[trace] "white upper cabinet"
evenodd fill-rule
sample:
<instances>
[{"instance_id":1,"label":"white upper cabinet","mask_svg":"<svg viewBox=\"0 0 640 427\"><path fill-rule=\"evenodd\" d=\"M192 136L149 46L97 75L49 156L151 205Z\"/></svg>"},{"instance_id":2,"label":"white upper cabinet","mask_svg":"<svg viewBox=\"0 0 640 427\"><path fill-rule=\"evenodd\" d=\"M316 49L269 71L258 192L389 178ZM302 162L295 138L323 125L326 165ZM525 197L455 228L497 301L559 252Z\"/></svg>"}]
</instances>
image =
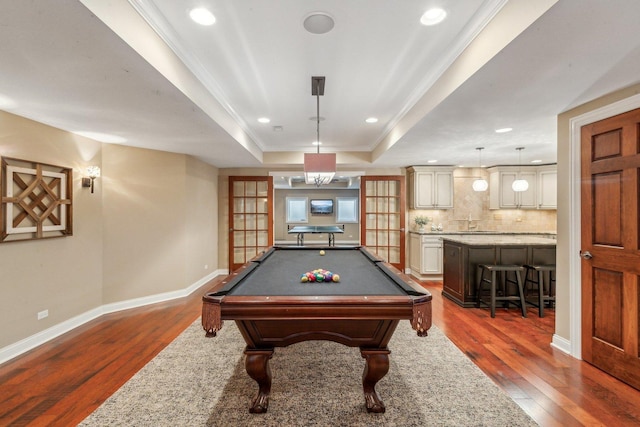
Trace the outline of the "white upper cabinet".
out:
<instances>
[{"instance_id":1,"label":"white upper cabinet","mask_svg":"<svg viewBox=\"0 0 640 427\"><path fill-rule=\"evenodd\" d=\"M538 209L557 209L557 169L555 165L552 167L540 168L538 172Z\"/></svg>"},{"instance_id":2,"label":"white upper cabinet","mask_svg":"<svg viewBox=\"0 0 640 427\"><path fill-rule=\"evenodd\" d=\"M448 209L453 208L453 168L449 167L416 167L407 168L409 172L408 181L410 209Z\"/></svg>"},{"instance_id":3,"label":"white upper cabinet","mask_svg":"<svg viewBox=\"0 0 640 427\"><path fill-rule=\"evenodd\" d=\"M498 167L490 168L490 209L556 209L556 165L551 166L531 167ZM529 185L528 190L521 192L515 192L512 188L512 184L517 179L525 179Z\"/></svg>"}]
</instances>

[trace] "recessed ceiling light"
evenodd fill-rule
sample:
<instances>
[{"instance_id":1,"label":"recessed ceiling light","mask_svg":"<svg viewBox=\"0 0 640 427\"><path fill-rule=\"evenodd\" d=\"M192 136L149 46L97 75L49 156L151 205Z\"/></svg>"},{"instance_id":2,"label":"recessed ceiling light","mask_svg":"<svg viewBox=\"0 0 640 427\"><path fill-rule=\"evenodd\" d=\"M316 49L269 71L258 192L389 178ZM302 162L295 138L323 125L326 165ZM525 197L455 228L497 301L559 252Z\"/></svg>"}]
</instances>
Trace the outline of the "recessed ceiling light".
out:
<instances>
[{"instance_id":1,"label":"recessed ceiling light","mask_svg":"<svg viewBox=\"0 0 640 427\"><path fill-rule=\"evenodd\" d=\"M428 10L424 13L420 19L421 24L426 26L430 26L435 25L443 21L447 17L447 13L444 9L438 8L433 8Z\"/></svg>"},{"instance_id":2,"label":"recessed ceiling light","mask_svg":"<svg viewBox=\"0 0 640 427\"><path fill-rule=\"evenodd\" d=\"M367 123L371 123L369 124L376 123L378 122L378 119L374 117L370 117L365 120L366 122Z\"/></svg>"},{"instance_id":3,"label":"recessed ceiling light","mask_svg":"<svg viewBox=\"0 0 640 427\"><path fill-rule=\"evenodd\" d=\"M324 12L313 12L305 17L303 24L304 28L309 32L313 34L324 34L332 30L334 26L334 19L328 14Z\"/></svg>"},{"instance_id":4,"label":"recessed ceiling light","mask_svg":"<svg viewBox=\"0 0 640 427\"><path fill-rule=\"evenodd\" d=\"M542 160L538 159L534 160L532 160L531 163L542 163Z\"/></svg>"},{"instance_id":5,"label":"recessed ceiling light","mask_svg":"<svg viewBox=\"0 0 640 427\"><path fill-rule=\"evenodd\" d=\"M323 144L321 143L323 142L316 141L312 142L312 145L316 146L321 145Z\"/></svg>"},{"instance_id":6,"label":"recessed ceiling light","mask_svg":"<svg viewBox=\"0 0 640 427\"><path fill-rule=\"evenodd\" d=\"M108 134L95 132L85 131L74 131L75 134L88 138L102 142L107 143L123 143L127 141L125 138L119 136Z\"/></svg>"},{"instance_id":7,"label":"recessed ceiling light","mask_svg":"<svg viewBox=\"0 0 640 427\"><path fill-rule=\"evenodd\" d=\"M210 11L205 8L193 8L189 13L189 15L193 21L201 25L208 26L212 25L216 22L216 18Z\"/></svg>"},{"instance_id":8,"label":"recessed ceiling light","mask_svg":"<svg viewBox=\"0 0 640 427\"><path fill-rule=\"evenodd\" d=\"M512 131L513 129L509 127L505 127L507 128L503 128L495 129L496 134L497 133L504 133Z\"/></svg>"},{"instance_id":9,"label":"recessed ceiling light","mask_svg":"<svg viewBox=\"0 0 640 427\"><path fill-rule=\"evenodd\" d=\"M427 163L437 163L438 161L439 160L431 159L433 160L428 160Z\"/></svg>"},{"instance_id":10,"label":"recessed ceiling light","mask_svg":"<svg viewBox=\"0 0 640 427\"><path fill-rule=\"evenodd\" d=\"M260 117L262 118L258 118L258 122L260 123L267 124L265 123L270 123L270 119L266 117Z\"/></svg>"}]
</instances>

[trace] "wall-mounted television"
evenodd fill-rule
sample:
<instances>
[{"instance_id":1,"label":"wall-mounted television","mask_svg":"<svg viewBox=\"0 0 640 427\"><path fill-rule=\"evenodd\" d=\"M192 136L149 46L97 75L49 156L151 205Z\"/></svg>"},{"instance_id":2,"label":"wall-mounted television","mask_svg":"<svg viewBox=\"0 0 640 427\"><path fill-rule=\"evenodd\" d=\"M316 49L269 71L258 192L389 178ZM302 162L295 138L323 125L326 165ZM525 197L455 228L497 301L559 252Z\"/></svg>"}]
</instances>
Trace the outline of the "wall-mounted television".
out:
<instances>
[{"instance_id":1,"label":"wall-mounted television","mask_svg":"<svg viewBox=\"0 0 640 427\"><path fill-rule=\"evenodd\" d=\"M310 213L313 215L328 215L333 214L333 199L311 199L310 202Z\"/></svg>"}]
</instances>

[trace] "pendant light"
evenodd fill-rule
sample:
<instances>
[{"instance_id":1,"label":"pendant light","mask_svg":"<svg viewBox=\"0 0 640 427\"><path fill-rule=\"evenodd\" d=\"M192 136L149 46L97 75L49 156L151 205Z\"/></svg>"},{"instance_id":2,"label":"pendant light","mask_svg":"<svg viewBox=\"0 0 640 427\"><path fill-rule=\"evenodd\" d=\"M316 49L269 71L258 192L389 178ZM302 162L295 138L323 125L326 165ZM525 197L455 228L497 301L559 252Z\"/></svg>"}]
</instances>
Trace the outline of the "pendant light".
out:
<instances>
[{"instance_id":1,"label":"pendant light","mask_svg":"<svg viewBox=\"0 0 640 427\"><path fill-rule=\"evenodd\" d=\"M477 192L482 192L487 190L488 188L488 182L484 179L480 177L479 178L473 181L472 186L473 190ZM485 148L483 147L477 147L476 150L478 150L479 156L479 169L483 168L482 167L481 158L481 151Z\"/></svg>"},{"instance_id":2,"label":"pendant light","mask_svg":"<svg viewBox=\"0 0 640 427\"><path fill-rule=\"evenodd\" d=\"M527 190L529 186L529 184L526 180L522 179L519 178L519 176L521 172L521 152L526 147L517 147L516 150L518 151L519 155L519 165L518 176L519 179L514 180L512 184L512 187L513 191L518 192L523 192Z\"/></svg>"},{"instance_id":3,"label":"pendant light","mask_svg":"<svg viewBox=\"0 0 640 427\"><path fill-rule=\"evenodd\" d=\"M317 128L317 153L304 153L304 164L305 182L308 184L313 184L319 187L325 184L329 184L332 180L336 171L336 153L319 153L320 142L319 129L320 120L319 107L319 96L324 94L325 77L312 77L312 95L315 95L317 100L317 114L316 118Z\"/></svg>"}]
</instances>

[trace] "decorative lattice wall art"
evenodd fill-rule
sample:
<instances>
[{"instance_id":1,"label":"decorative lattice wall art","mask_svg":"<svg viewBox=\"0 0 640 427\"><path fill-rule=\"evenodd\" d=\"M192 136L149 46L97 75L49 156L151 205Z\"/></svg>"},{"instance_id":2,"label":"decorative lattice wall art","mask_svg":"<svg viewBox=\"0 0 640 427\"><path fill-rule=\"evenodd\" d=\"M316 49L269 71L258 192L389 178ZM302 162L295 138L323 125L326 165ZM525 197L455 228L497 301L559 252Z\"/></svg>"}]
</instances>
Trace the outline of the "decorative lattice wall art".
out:
<instances>
[{"instance_id":1,"label":"decorative lattice wall art","mask_svg":"<svg viewBox=\"0 0 640 427\"><path fill-rule=\"evenodd\" d=\"M0 216L1 229L0 234L0 242L5 242L68 236L72 235L72 169L53 165L3 157L1 161L0 187L2 192Z\"/></svg>"}]
</instances>

